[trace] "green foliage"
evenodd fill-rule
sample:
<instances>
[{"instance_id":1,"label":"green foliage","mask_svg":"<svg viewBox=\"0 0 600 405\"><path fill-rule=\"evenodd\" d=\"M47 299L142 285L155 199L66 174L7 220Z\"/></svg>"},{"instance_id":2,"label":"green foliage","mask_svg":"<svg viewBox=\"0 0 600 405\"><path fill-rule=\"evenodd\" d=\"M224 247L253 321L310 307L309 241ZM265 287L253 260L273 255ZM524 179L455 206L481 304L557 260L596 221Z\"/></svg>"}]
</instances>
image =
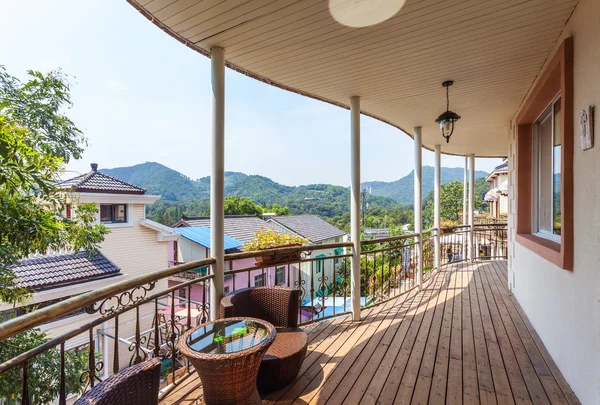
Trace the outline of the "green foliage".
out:
<instances>
[{"instance_id":1,"label":"green foliage","mask_svg":"<svg viewBox=\"0 0 600 405\"><path fill-rule=\"evenodd\" d=\"M28 71L29 81L23 83L8 74L4 68L0 66L0 115L8 117L19 127L27 128L28 134L27 141L29 145L50 156L59 158L67 164L71 158L80 159L87 141L82 133L67 116L62 113L63 108L72 106L67 78L59 71L52 71L45 75L39 72Z\"/></svg>"},{"instance_id":2,"label":"green foliage","mask_svg":"<svg viewBox=\"0 0 600 405\"><path fill-rule=\"evenodd\" d=\"M263 207L263 212L274 212L279 215L296 214L313 214L329 218L342 215L350 209L350 190L345 187L321 184L294 187L282 185L266 177L232 172L225 172L225 195L229 196L250 198L256 205ZM181 217L180 213L189 216L208 215L209 203L210 177L204 177L197 180L192 180L175 171L157 163L149 162L129 167L111 169L101 169L102 172L145 188L152 194L160 194L162 199L147 209L147 217L168 225L174 225ZM370 206L388 209L396 209L403 206L392 199L387 197L370 196Z\"/></svg>"},{"instance_id":3,"label":"green foliage","mask_svg":"<svg viewBox=\"0 0 600 405\"><path fill-rule=\"evenodd\" d=\"M108 230L95 221L96 206L92 204L79 205L73 212L73 219L66 219L59 215L64 209L64 198L54 185L65 162L81 156L85 140L82 134L62 112L62 108L70 106L69 89L64 76L58 72L52 72L46 75L29 71L30 80L23 84L0 68L0 300L14 305L27 299L30 295L28 290L18 285L10 268L31 253L68 248L78 251L83 250L94 255ZM54 349L39 354L28 365L30 403L47 403L53 401L58 393L60 369L59 353ZM0 342L0 362L6 361L30 349L48 341L46 334L37 330L29 330ZM0 403L20 403L22 385L22 370L18 367L0 375ZM75 392L81 389L80 375L85 368L86 355L68 351L65 355L66 384L67 392Z\"/></svg>"},{"instance_id":4,"label":"green foliage","mask_svg":"<svg viewBox=\"0 0 600 405\"><path fill-rule=\"evenodd\" d=\"M458 222L461 213L463 208L463 183L456 181L455 181L441 185L440 200L440 219L448 220ZM423 212L423 217L426 229L433 226L434 205L433 190L427 197L425 201L425 208Z\"/></svg>"},{"instance_id":5,"label":"green foliage","mask_svg":"<svg viewBox=\"0 0 600 405\"><path fill-rule=\"evenodd\" d=\"M458 224L462 214L463 204L463 183L458 181L454 181L449 183L441 185L440 202L440 217L441 221L445 220L455 225ZM480 211L485 209L487 205L483 199L489 188L489 186L484 177L476 179L475 184L475 200L474 209ZM424 201L423 219L425 229L433 227L434 203L433 190L427 196Z\"/></svg>"},{"instance_id":6,"label":"green foliage","mask_svg":"<svg viewBox=\"0 0 600 405\"><path fill-rule=\"evenodd\" d=\"M253 251L292 245L303 245L309 242L309 238L304 238L297 235L287 234L277 232L271 229L262 229L253 235L252 239L245 243L243 247L243 251Z\"/></svg>"},{"instance_id":7,"label":"green foliage","mask_svg":"<svg viewBox=\"0 0 600 405\"><path fill-rule=\"evenodd\" d=\"M262 215L263 211L262 207L254 203L251 199L244 197L233 196L229 196L224 199L224 211L225 215Z\"/></svg>"},{"instance_id":8,"label":"green foliage","mask_svg":"<svg viewBox=\"0 0 600 405\"><path fill-rule=\"evenodd\" d=\"M53 403L58 396L60 388L60 381L58 377L60 372L60 352L56 349L51 349L38 355L28 365L28 383L30 398L30 403L35 404ZM50 340L45 333L32 329L0 342L0 363L7 361L26 351L41 345ZM65 351L65 382L66 392L73 393L79 392L82 388L80 377L81 372L86 369L88 358L88 350L78 352L74 351ZM16 367L0 375L0 402L8 404L20 404L23 384L23 367Z\"/></svg>"},{"instance_id":9,"label":"green foliage","mask_svg":"<svg viewBox=\"0 0 600 405\"><path fill-rule=\"evenodd\" d=\"M475 179L475 186L474 190L475 198L475 204L474 209L483 212L489 209L489 204L484 199L486 194L490 189L490 184L484 179L487 177L482 177Z\"/></svg>"}]
</instances>

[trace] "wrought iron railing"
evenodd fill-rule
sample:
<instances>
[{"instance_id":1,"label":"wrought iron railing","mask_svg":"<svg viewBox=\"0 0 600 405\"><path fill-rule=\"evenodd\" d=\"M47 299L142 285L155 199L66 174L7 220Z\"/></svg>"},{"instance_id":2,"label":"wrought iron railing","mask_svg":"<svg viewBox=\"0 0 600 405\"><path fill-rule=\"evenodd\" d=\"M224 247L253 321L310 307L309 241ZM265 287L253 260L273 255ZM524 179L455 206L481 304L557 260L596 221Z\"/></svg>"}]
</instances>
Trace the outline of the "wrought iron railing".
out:
<instances>
[{"instance_id":1,"label":"wrought iron railing","mask_svg":"<svg viewBox=\"0 0 600 405\"><path fill-rule=\"evenodd\" d=\"M160 357L165 365L164 369L163 394L169 391L185 374L189 373L190 365L179 355L176 344L180 334L208 318L209 301L195 302L181 298L178 294L184 291L190 292L193 285L201 285L206 289L213 276L211 274L168 287L167 278L203 266L210 266L216 261L210 258L194 262L171 267L161 271L130 279L69 298L57 303L12 319L0 324L0 341L9 344L35 328L48 328L48 323L84 308L88 316L71 330L39 344L0 364L0 380L4 385L9 381L18 381L20 387L15 387L15 393L9 398L0 399L0 403L40 403L37 394L30 389L29 380L38 373L57 369L57 399L59 404L65 404L69 394L80 394L100 381L103 376L117 372L124 366L139 363L150 357ZM72 370L71 356L73 349L87 357L87 365L79 370ZM73 392L72 386L77 386L79 392ZM72 383L75 377L79 382Z\"/></svg>"},{"instance_id":2,"label":"wrought iron railing","mask_svg":"<svg viewBox=\"0 0 600 405\"><path fill-rule=\"evenodd\" d=\"M469 256L469 244L470 226L466 225L459 225L461 226L445 227L440 228L440 265L467 260Z\"/></svg>"},{"instance_id":3,"label":"wrought iron railing","mask_svg":"<svg viewBox=\"0 0 600 405\"><path fill-rule=\"evenodd\" d=\"M364 307L380 303L405 293L417 286L418 256L418 233L361 242L361 306Z\"/></svg>"},{"instance_id":4,"label":"wrought iron railing","mask_svg":"<svg viewBox=\"0 0 600 405\"><path fill-rule=\"evenodd\" d=\"M161 396L165 396L191 372L191 366L177 351L177 341L181 333L209 319L209 300L214 259L207 259L183 264L171 263L167 269L141 277L134 278L66 299L0 324L0 342L38 328L46 328L58 319L65 323L73 313L77 315L78 324L72 329L19 354L0 365L0 381L8 381L7 375L18 382L15 397L6 403L35 403L35 395L28 389L33 374L47 366L48 357L58 369L58 404L65 404L68 394L77 394L95 385L98 381L128 365L138 363L150 357L160 357L163 362L163 381L161 385ZM403 294L418 286L419 260L422 267L422 283L427 282L437 270L435 266L436 237L439 231L439 265L465 260L474 252L476 260L490 260L507 257L507 224L483 224L473 226L472 237L473 244L470 252L471 228L467 226L426 230L421 234L412 234L373 240L361 241L360 270L360 305L364 307L378 304ZM282 285L302 290L302 303L298 314L300 325L348 314L351 310L351 272L352 242L323 245L299 246L230 254L226 255L225 292L262 285ZM86 358L85 365L79 370L80 392L71 392L68 382L69 354L75 351ZM88 316L81 320L82 308Z\"/></svg>"},{"instance_id":5,"label":"wrought iron railing","mask_svg":"<svg viewBox=\"0 0 600 405\"><path fill-rule=\"evenodd\" d=\"M225 292L258 286L271 286L278 285L292 287L301 290L301 304L299 309L298 318L301 325L349 313L351 309L350 294L350 263L352 242L321 245L299 246L265 250L258 252L244 252L225 255L225 260L230 270L225 271Z\"/></svg>"},{"instance_id":6,"label":"wrought iron railing","mask_svg":"<svg viewBox=\"0 0 600 405\"><path fill-rule=\"evenodd\" d=\"M475 260L506 259L508 256L508 230L507 223L492 223L488 224L478 224L474 225L473 236L473 250Z\"/></svg>"}]
</instances>

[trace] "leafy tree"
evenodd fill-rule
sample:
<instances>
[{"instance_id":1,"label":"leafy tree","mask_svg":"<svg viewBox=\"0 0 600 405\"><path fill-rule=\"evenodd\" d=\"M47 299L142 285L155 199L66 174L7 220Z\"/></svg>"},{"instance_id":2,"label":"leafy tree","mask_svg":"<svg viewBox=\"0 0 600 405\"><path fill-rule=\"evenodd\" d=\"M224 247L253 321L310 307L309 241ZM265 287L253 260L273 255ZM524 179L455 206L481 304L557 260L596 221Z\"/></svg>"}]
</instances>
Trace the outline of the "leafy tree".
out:
<instances>
[{"instance_id":1,"label":"leafy tree","mask_svg":"<svg viewBox=\"0 0 600 405\"><path fill-rule=\"evenodd\" d=\"M440 200L440 216L441 220L446 220L458 222L462 213L463 203L463 183L458 181L451 181L453 182L441 185ZM474 209L480 211L484 210L489 206L484 200L485 195L489 190L489 186L484 177L476 179L474 192L475 196L475 200ZM423 209L424 228L429 228L433 226L434 220L434 196L432 190L424 200Z\"/></svg>"},{"instance_id":2,"label":"leafy tree","mask_svg":"<svg viewBox=\"0 0 600 405\"><path fill-rule=\"evenodd\" d=\"M449 183L441 185L440 189L440 218L452 221L458 222L460 213L462 213L463 205L463 186L462 182L457 181L453 181ZM423 217L426 229L433 225L434 205L433 192L431 192L426 199L425 207L423 213Z\"/></svg>"},{"instance_id":3,"label":"leafy tree","mask_svg":"<svg viewBox=\"0 0 600 405\"><path fill-rule=\"evenodd\" d=\"M263 208L263 212L267 212L274 213L279 216L291 215L291 211L290 210L287 206L282 207L278 204L276 203L272 205L273 206Z\"/></svg>"},{"instance_id":4,"label":"leafy tree","mask_svg":"<svg viewBox=\"0 0 600 405\"><path fill-rule=\"evenodd\" d=\"M71 105L68 84L65 77L59 72L52 72L46 75L29 71L30 81L23 83L6 73L5 69L0 67L0 301L15 305L28 299L31 292L18 284L11 267L32 253L69 248L75 251L86 250L91 256L97 252L98 246L108 231L95 221L96 206L92 204L81 205L76 208L71 219L64 218L57 213L63 212L64 198L54 185L65 162L81 156L86 141L82 134L61 110ZM58 393L58 379L60 363L59 351L53 349L36 356L28 365L30 403L47 403L53 401ZM6 361L49 340L45 333L31 329L0 342L0 362ZM16 368L0 375L0 402L8 403L20 402L22 383L22 369ZM79 377L86 364L87 354L70 352L66 356L66 388L68 392L77 392L83 387Z\"/></svg>"},{"instance_id":5,"label":"leafy tree","mask_svg":"<svg viewBox=\"0 0 600 405\"><path fill-rule=\"evenodd\" d=\"M263 210L260 206L256 204L249 198L233 196L229 196L224 199L224 211L225 215L262 215Z\"/></svg>"}]
</instances>

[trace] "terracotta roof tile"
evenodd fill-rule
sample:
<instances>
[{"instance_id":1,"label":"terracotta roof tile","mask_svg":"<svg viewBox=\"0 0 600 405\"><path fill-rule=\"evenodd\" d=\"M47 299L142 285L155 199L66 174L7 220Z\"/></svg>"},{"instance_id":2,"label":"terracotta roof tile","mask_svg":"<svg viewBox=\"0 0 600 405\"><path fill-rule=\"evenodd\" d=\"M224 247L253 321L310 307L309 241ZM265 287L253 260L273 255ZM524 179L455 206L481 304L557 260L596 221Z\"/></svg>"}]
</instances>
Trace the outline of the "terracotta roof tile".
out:
<instances>
[{"instance_id":1,"label":"terracotta roof tile","mask_svg":"<svg viewBox=\"0 0 600 405\"><path fill-rule=\"evenodd\" d=\"M53 288L104 278L120 275L120 268L114 263L100 253L94 256L90 256L85 252L80 252L76 254L68 253L47 255L26 259L11 268L21 285L38 291Z\"/></svg>"},{"instance_id":2,"label":"terracotta roof tile","mask_svg":"<svg viewBox=\"0 0 600 405\"><path fill-rule=\"evenodd\" d=\"M58 182L56 186L61 189L74 192L94 192L101 193L124 194L145 194L146 190L103 173L97 171L95 164L90 172L65 181Z\"/></svg>"},{"instance_id":3,"label":"terracotta roof tile","mask_svg":"<svg viewBox=\"0 0 600 405\"><path fill-rule=\"evenodd\" d=\"M312 242L317 242L328 239L339 237L345 235L345 232L331 225L317 215L291 215L289 216L277 216L269 219L270 222L281 225L303 237L308 238Z\"/></svg>"}]
</instances>

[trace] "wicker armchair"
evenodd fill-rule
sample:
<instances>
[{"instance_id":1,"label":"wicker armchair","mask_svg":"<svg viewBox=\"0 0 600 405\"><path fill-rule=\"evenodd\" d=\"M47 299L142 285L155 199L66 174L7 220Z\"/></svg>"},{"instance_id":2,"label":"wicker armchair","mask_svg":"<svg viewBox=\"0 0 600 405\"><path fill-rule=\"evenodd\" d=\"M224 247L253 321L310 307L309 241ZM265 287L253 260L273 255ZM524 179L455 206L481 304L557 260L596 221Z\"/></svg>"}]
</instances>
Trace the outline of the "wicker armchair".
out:
<instances>
[{"instance_id":1,"label":"wicker armchair","mask_svg":"<svg viewBox=\"0 0 600 405\"><path fill-rule=\"evenodd\" d=\"M75 402L75 405L153 405L157 405L159 391L161 362L159 358L155 358L130 367L110 377L87 392Z\"/></svg>"},{"instance_id":2,"label":"wicker armchair","mask_svg":"<svg viewBox=\"0 0 600 405\"><path fill-rule=\"evenodd\" d=\"M308 336L298 325L300 298L300 290L283 287L257 287L238 290L228 294L222 299L220 307L220 318L241 317L252 317L268 321L276 327L277 334L273 343L269 348L262 360L257 379L257 385L259 392L266 393L274 391L290 383L296 378L306 354L308 343Z\"/></svg>"}]
</instances>

